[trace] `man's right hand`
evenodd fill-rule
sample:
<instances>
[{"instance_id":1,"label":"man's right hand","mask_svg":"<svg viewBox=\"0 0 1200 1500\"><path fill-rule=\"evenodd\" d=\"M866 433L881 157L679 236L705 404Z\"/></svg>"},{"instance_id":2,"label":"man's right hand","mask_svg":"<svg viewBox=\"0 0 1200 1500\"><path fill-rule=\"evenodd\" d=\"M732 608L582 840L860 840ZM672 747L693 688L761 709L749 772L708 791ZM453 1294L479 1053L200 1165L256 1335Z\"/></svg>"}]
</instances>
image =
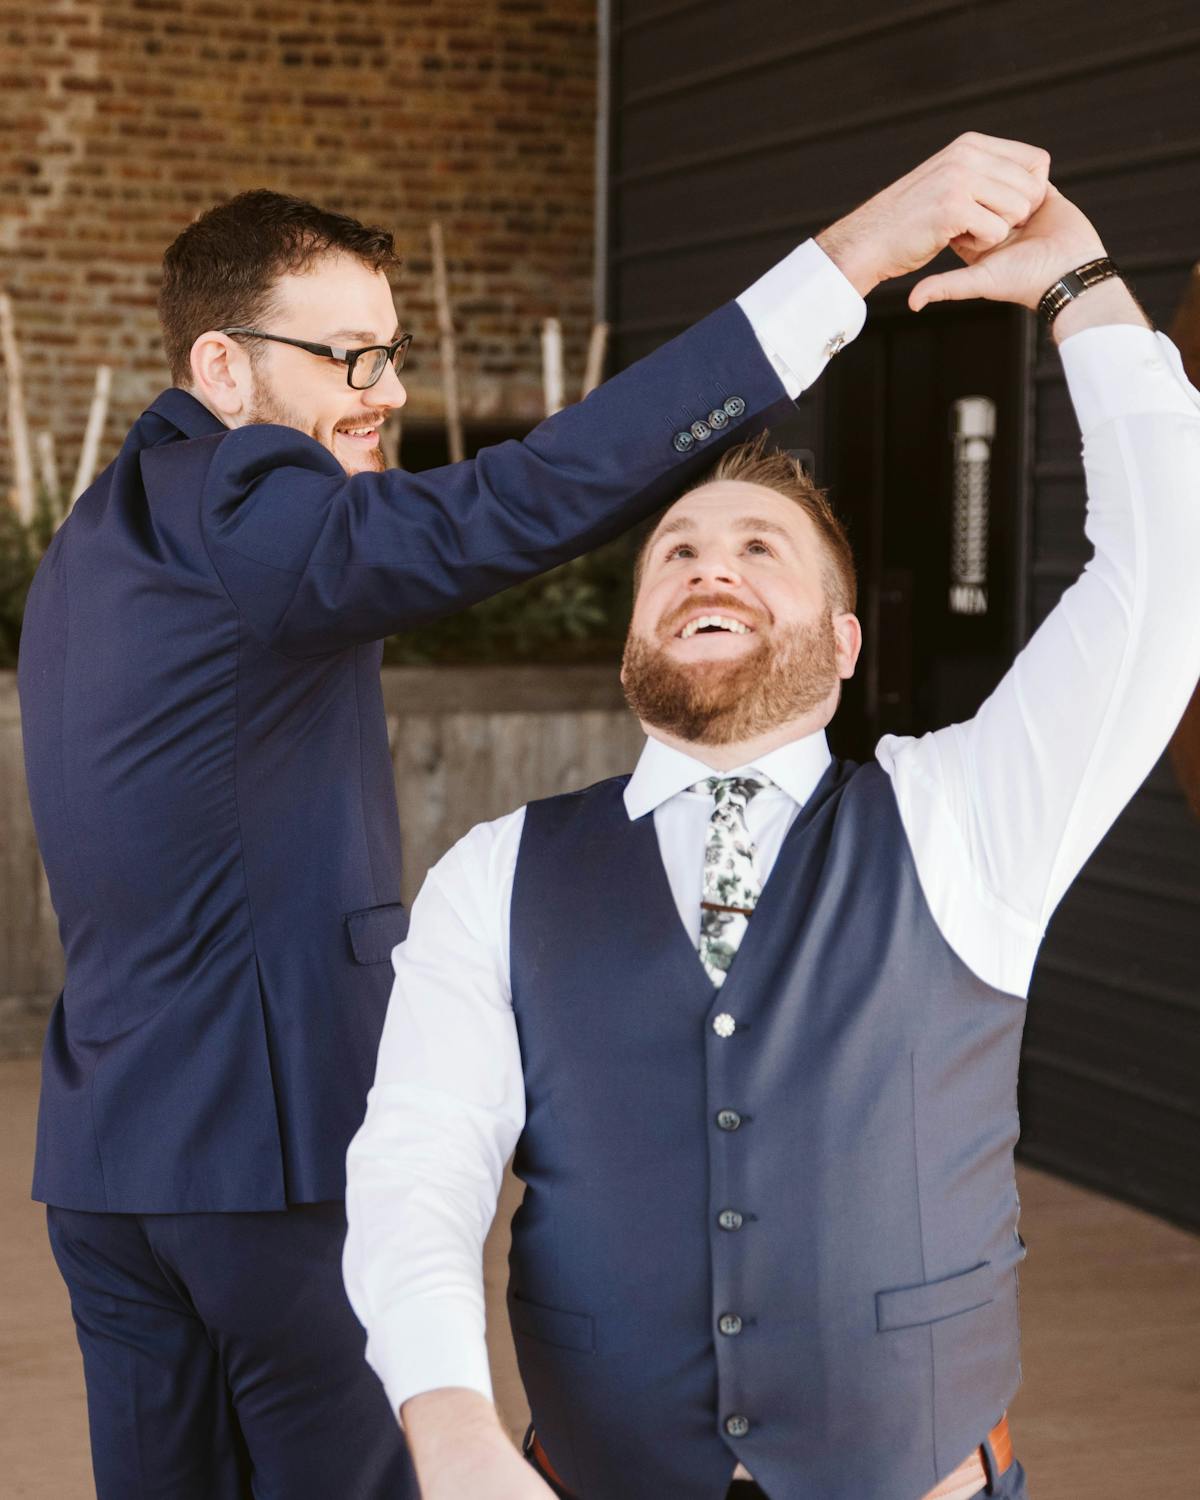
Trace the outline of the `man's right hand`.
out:
<instances>
[{"instance_id":1,"label":"man's right hand","mask_svg":"<svg viewBox=\"0 0 1200 1500\"><path fill-rule=\"evenodd\" d=\"M553 1492L511 1443L502 1428L493 1405L477 1392L456 1387L431 1391L412 1398L403 1404L402 1415L408 1443L417 1471L422 1500L554 1500Z\"/></svg>"},{"instance_id":2,"label":"man's right hand","mask_svg":"<svg viewBox=\"0 0 1200 1500\"><path fill-rule=\"evenodd\" d=\"M1034 215L1047 193L1050 160L1048 152L1024 143L968 132L816 237L816 242L863 296L881 282L921 268L954 241L974 258L1002 243L1012 230Z\"/></svg>"}]
</instances>

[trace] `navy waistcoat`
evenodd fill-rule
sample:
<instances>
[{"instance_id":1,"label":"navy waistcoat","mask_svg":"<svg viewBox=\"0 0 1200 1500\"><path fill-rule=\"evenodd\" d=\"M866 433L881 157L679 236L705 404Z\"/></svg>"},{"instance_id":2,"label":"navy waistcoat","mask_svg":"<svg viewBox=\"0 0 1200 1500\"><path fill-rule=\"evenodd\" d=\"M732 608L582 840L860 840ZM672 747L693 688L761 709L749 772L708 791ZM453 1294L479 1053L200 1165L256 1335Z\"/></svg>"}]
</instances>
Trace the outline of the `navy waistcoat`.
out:
<instances>
[{"instance_id":1,"label":"navy waistcoat","mask_svg":"<svg viewBox=\"0 0 1200 1500\"><path fill-rule=\"evenodd\" d=\"M1024 1003L976 978L945 942L925 901L889 779L878 765L833 764L789 831L723 989L713 988L681 923L662 864L652 814L631 823L621 799L626 777L528 807L511 907L512 985L527 1091L527 1121L515 1162L527 1195L514 1221L509 1302L520 1366L539 1434L562 1480L584 1500L719 1500L740 1459L774 1500L917 1500L982 1442L1019 1384L1016 1267L1021 1256L1012 1155L1017 1136L1016 1079ZM712 1023L722 1013L736 1022L726 1037Z\"/></svg>"}]
</instances>

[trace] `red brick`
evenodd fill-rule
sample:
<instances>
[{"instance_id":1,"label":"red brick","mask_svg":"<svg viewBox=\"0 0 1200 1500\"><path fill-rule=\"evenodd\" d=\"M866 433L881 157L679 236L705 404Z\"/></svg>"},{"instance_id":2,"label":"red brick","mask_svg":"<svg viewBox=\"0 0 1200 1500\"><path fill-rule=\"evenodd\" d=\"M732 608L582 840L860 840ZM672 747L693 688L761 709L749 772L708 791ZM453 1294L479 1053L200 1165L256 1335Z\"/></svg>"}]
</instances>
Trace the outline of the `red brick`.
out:
<instances>
[{"instance_id":1,"label":"red brick","mask_svg":"<svg viewBox=\"0 0 1200 1500\"><path fill-rule=\"evenodd\" d=\"M537 415L541 402L538 321L549 311L563 318L570 385L582 364L591 312L592 167L595 47L593 0L309 0L303 7L279 0L77 0L38 7L0 3L6 129L0 173L6 208L0 234L0 283L14 292L18 328L63 350L53 380L31 375L30 408L55 411L60 464L69 470L81 438L95 367L103 358L116 364L115 407L108 429L111 444L165 380L153 305L162 250L199 210L248 186L276 186L393 228L406 263L394 280L404 321L419 339L409 381L412 413L432 418L442 409L428 242L428 221L438 215L444 226L458 324L465 412L501 409L521 421ZM8 459L0 431L0 486Z\"/></svg>"}]
</instances>

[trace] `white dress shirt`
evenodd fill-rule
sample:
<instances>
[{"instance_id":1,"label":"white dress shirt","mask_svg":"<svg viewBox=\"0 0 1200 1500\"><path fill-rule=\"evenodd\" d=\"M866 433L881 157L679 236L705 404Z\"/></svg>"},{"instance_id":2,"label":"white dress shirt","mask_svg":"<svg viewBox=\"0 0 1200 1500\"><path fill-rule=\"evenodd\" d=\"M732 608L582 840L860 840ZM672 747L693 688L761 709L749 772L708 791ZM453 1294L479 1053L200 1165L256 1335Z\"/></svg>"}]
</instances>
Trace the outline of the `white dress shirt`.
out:
<instances>
[{"instance_id":1,"label":"white dress shirt","mask_svg":"<svg viewBox=\"0 0 1200 1500\"><path fill-rule=\"evenodd\" d=\"M1065 341L1060 350L1083 438L1089 500L1086 531L1096 553L973 720L915 738L884 737L875 755L890 777L930 911L951 948L986 983L1024 996L1045 925L1066 888L1164 749L1200 672L1200 404L1169 341L1141 327L1088 328ZM350 1301L368 1332L367 1358L384 1383L394 1410L419 1392L451 1385L492 1395L485 1343L481 1256L505 1165L525 1122L524 1085L509 982L509 911L524 808L470 831L430 872L413 909L409 937L393 954L396 976L365 1121L349 1150L345 1274ZM862 301L811 242L769 273L741 301L793 396L820 373L835 337L853 337L862 325ZM682 923L698 938L704 843L712 798L687 790L712 768L650 738L624 794L631 820L653 812L659 847ZM741 770L760 770L774 783L751 800L746 818L762 880L768 879L784 835L830 760L820 732L777 749Z\"/></svg>"}]
</instances>

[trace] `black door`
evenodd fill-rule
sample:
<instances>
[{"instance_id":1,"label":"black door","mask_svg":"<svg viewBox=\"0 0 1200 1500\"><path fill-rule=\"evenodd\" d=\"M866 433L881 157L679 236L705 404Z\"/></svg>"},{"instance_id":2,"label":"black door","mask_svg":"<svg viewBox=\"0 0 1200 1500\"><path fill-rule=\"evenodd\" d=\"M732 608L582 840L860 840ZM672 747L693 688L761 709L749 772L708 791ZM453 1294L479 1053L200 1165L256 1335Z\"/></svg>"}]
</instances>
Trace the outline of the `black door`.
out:
<instances>
[{"instance_id":1,"label":"black door","mask_svg":"<svg viewBox=\"0 0 1200 1500\"><path fill-rule=\"evenodd\" d=\"M859 612L866 640L858 671L847 690L829 736L837 754L868 759L881 733L917 733L971 716L1007 668L1020 642L1024 498L1025 380L1031 334L1026 314L1012 307L974 303L933 308L915 316L905 308L873 313L865 332L833 361L822 385L825 459L817 474L849 529L860 572Z\"/></svg>"}]
</instances>

